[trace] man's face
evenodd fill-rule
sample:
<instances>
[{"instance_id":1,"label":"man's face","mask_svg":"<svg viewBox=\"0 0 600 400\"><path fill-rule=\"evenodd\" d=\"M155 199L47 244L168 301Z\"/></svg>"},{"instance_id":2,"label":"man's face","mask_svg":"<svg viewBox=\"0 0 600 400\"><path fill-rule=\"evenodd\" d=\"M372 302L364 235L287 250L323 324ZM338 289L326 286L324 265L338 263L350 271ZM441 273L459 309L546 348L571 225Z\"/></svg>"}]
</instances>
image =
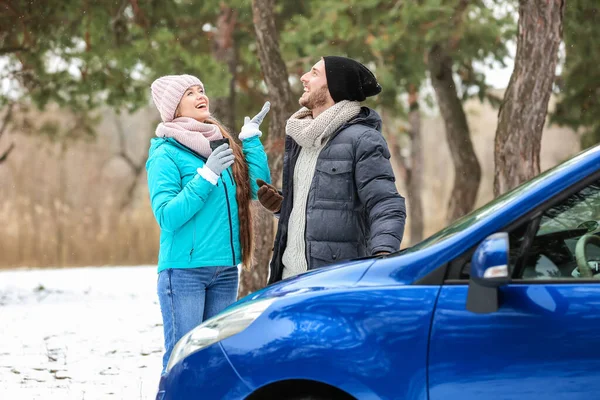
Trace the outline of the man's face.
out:
<instances>
[{"instance_id":1,"label":"man's face","mask_svg":"<svg viewBox=\"0 0 600 400\"><path fill-rule=\"evenodd\" d=\"M301 78L304 88L304 92L299 100L300 105L312 110L327 105L328 102L332 104L334 103L328 89L324 61L321 60L312 67L310 71L304 74Z\"/></svg>"}]
</instances>

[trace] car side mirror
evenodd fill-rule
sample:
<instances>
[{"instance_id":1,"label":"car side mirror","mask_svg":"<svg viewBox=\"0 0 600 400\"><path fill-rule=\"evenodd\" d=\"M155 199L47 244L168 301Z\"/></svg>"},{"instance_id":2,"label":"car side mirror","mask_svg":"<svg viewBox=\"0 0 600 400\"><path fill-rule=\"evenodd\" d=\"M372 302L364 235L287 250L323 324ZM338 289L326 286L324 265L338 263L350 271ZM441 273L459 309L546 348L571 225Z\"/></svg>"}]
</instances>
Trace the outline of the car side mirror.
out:
<instances>
[{"instance_id":1,"label":"car side mirror","mask_svg":"<svg viewBox=\"0 0 600 400\"><path fill-rule=\"evenodd\" d=\"M471 260L469 285L467 298L466 309L475 313L489 313L497 311L499 307L499 303L498 288L509 283L510 277L508 264L509 244L508 233L504 232L500 232L488 236L476 249Z\"/></svg>"}]
</instances>

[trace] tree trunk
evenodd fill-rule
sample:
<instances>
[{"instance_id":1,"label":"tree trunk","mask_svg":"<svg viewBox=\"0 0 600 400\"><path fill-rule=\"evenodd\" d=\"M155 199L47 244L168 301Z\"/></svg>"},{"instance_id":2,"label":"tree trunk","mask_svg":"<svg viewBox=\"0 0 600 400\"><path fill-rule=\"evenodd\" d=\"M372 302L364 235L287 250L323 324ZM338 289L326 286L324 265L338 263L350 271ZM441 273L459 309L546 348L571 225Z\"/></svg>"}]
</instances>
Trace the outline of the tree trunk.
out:
<instances>
[{"instance_id":1,"label":"tree trunk","mask_svg":"<svg viewBox=\"0 0 600 400\"><path fill-rule=\"evenodd\" d=\"M497 196L540 174L540 156L541 140L556 69L558 49L562 39L563 16L565 0L521 0L519 8L519 26L515 66L499 112L498 126L495 139L495 167L494 194Z\"/></svg>"},{"instance_id":2,"label":"tree trunk","mask_svg":"<svg viewBox=\"0 0 600 400\"><path fill-rule=\"evenodd\" d=\"M405 193L401 193L406 197L408 203L407 206L408 212L407 223L409 227L409 233L406 239L410 239L410 246L422 241L424 224L423 217L422 196L421 198L423 172L424 164L422 150L422 140L420 130L420 117L417 93L415 88L414 92L409 91L409 111L408 120L410 125L407 132L410 139L410 156L403 155L401 141L403 133L396 129L393 118L389 116L388 112L385 108L381 110L381 115L385 129L388 146L398 172L397 180L403 180ZM414 90L411 86L410 90Z\"/></svg>"},{"instance_id":3,"label":"tree trunk","mask_svg":"<svg viewBox=\"0 0 600 400\"><path fill-rule=\"evenodd\" d=\"M481 177L481 170L472 144L468 125L461 101L458 96L452 73L452 60L439 45L434 45L429 53L428 62L428 68L441 114L444 120L447 140L454 166L454 183L449 202L447 218L447 222L451 222L471 211L475 203Z\"/></svg>"},{"instance_id":4,"label":"tree trunk","mask_svg":"<svg viewBox=\"0 0 600 400\"><path fill-rule=\"evenodd\" d=\"M9 103L7 107L7 111L5 113L3 117L2 124L0 127L0 139L2 136L8 127L13 114L14 107L15 103ZM10 153L11 153L15 146L14 142L9 145L9 147L5 150L0 153L0 164L6 161Z\"/></svg>"},{"instance_id":5,"label":"tree trunk","mask_svg":"<svg viewBox=\"0 0 600 400\"><path fill-rule=\"evenodd\" d=\"M417 88L412 84L409 89L409 112L408 119L410 127L411 147L411 158L409 178L407 183L408 191L409 209L410 233L411 245L418 243L423 239L424 223L424 217L422 201L422 185L424 169L424 164L423 149L421 131L421 122Z\"/></svg>"},{"instance_id":6,"label":"tree trunk","mask_svg":"<svg viewBox=\"0 0 600 400\"><path fill-rule=\"evenodd\" d=\"M133 202L136 189L143 171L145 171L145 165L146 157L136 162L129 154L127 147L127 140L126 142L127 134L119 115L115 115L114 120L118 137L119 149L117 156L122 158L130 168L133 176L131 181L128 185L120 202L119 211L124 212Z\"/></svg>"},{"instance_id":7,"label":"tree trunk","mask_svg":"<svg viewBox=\"0 0 600 400\"><path fill-rule=\"evenodd\" d=\"M234 35L237 23L237 11L222 3L220 7L220 13L216 24L217 28L213 43L213 54L215 59L226 64L230 75L229 95L227 97L215 98L213 101L215 115L219 121L225 125L231 131L235 131L236 114L235 111L235 89L237 73L237 67L238 61L236 44L234 39Z\"/></svg>"},{"instance_id":8,"label":"tree trunk","mask_svg":"<svg viewBox=\"0 0 600 400\"><path fill-rule=\"evenodd\" d=\"M270 120L268 135L266 146L273 183L277 187L281 186L286 120L297 107L288 80L288 73L280 52L278 42L278 35L275 24L274 5L274 0L252 0L252 9L259 56L262 72L269 92L268 99L271 103ZM255 263L252 271L243 273L239 293L241 297L265 286L268 274L268 268L272 253L274 234L274 216L257 203L255 209L255 226L256 240Z\"/></svg>"},{"instance_id":9,"label":"tree trunk","mask_svg":"<svg viewBox=\"0 0 600 400\"><path fill-rule=\"evenodd\" d=\"M280 167L274 171L277 175L277 181L280 177L283 155L279 150L283 150L283 143L285 136L285 128L286 120L296 109L300 108L291 90L288 80L288 73L279 49L278 36L275 23L274 6L274 0L252 0L252 6L259 57L262 71L269 93L269 100L271 104L271 118L269 128L269 145L275 145L274 149L270 149L270 156L276 155L281 157L281 163L276 162L273 164Z\"/></svg>"}]
</instances>

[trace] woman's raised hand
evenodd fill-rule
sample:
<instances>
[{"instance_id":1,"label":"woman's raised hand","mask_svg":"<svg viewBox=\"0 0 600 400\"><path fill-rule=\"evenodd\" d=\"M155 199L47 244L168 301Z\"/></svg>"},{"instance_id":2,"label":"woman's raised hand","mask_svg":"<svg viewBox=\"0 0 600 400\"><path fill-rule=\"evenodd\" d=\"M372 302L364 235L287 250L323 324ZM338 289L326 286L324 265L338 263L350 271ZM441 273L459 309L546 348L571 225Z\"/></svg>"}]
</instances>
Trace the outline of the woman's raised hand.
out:
<instances>
[{"instance_id":1,"label":"woman's raised hand","mask_svg":"<svg viewBox=\"0 0 600 400\"><path fill-rule=\"evenodd\" d=\"M247 139L256 136L261 136L262 134L259 128L266 115L270 109L270 103L268 100L263 106L260 112L251 119L247 116L245 117L243 126L240 134L239 135L240 140Z\"/></svg>"}]
</instances>

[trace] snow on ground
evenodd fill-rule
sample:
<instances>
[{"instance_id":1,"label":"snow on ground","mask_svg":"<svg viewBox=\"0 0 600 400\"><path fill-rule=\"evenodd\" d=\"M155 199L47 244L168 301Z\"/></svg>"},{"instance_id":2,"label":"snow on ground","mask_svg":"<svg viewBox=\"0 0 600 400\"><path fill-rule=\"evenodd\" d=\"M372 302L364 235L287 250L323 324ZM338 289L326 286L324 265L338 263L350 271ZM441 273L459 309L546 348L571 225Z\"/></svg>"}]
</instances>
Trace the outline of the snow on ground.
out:
<instances>
[{"instance_id":1,"label":"snow on ground","mask_svg":"<svg viewBox=\"0 0 600 400\"><path fill-rule=\"evenodd\" d=\"M136 267L98 267L69 269L0 271L0 399L154 399L158 385L163 347L162 325L156 290L156 266Z\"/></svg>"}]
</instances>

